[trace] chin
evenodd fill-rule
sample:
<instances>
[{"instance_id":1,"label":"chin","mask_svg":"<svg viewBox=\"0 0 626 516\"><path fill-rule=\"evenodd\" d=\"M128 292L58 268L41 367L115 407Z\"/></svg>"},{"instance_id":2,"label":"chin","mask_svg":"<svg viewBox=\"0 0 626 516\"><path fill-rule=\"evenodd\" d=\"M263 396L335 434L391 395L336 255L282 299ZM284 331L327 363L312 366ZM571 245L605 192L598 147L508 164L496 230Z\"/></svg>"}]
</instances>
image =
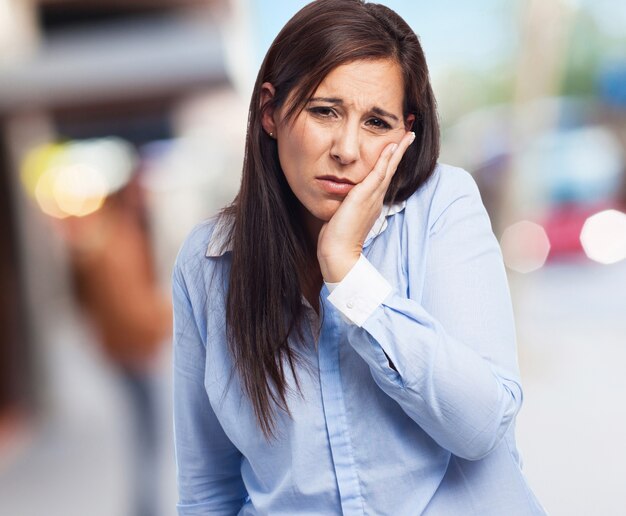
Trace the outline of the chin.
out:
<instances>
[{"instance_id":1,"label":"chin","mask_svg":"<svg viewBox=\"0 0 626 516\"><path fill-rule=\"evenodd\" d=\"M324 222L328 222L332 217L335 213L341 204L340 200L330 200L325 202L320 206L316 207L316 209L310 211L314 217Z\"/></svg>"}]
</instances>

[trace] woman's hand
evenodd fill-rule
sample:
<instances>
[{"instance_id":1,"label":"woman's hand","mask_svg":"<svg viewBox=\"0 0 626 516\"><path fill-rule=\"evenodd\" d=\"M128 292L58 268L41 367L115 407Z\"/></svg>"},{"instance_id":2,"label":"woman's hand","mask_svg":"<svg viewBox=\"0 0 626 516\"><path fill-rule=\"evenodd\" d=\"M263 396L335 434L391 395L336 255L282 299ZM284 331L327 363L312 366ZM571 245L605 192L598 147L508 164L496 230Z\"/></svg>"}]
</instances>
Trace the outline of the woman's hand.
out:
<instances>
[{"instance_id":1,"label":"woman's hand","mask_svg":"<svg viewBox=\"0 0 626 516\"><path fill-rule=\"evenodd\" d=\"M415 140L414 132L407 132L399 144L390 144L385 147L371 172L349 192L331 219L322 226L318 239L317 254L322 275L325 281L333 283L341 281L359 259L364 241L382 210L384 197L393 176L401 159L409 145Z\"/></svg>"}]
</instances>

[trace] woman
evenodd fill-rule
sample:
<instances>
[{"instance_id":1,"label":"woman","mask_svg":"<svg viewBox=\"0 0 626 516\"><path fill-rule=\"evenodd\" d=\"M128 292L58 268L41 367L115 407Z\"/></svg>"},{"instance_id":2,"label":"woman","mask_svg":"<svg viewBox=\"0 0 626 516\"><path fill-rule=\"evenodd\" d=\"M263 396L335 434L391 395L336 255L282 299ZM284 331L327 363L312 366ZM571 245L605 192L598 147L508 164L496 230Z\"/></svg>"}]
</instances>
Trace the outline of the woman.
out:
<instances>
[{"instance_id":1,"label":"woman","mask_svg":"<svg viewBox=\"0 0 626 516\"><path fill-rule=\"evenodd\" d=\"M192 232L180 252L174 272L175 340L175 426L179 489L179 514L379 514L402 515L431 514L521 515L544 514L522 477L512 426L522 399L515 353L515 338L510 299L498 245L472 176L459 169L437 164L439 137L436 109L424 57L416 35L397 14L385 7L356 0L317 0L300 10L276 37L261 67L251 102L241 189L233 205Z\"/></svg>"}]
</instances>

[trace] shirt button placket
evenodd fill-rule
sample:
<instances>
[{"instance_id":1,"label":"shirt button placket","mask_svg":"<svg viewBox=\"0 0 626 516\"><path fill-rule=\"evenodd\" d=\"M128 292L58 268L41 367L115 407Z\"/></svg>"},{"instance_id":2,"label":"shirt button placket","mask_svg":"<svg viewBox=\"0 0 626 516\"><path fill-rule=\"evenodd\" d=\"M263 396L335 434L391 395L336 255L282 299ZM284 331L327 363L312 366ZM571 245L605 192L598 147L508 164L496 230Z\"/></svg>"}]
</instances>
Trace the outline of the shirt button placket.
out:
<instances>
[{"instance_id":1,"label":"shirt button placket","mask_svg":"<svg viewBox=\"0 0 626 516\"><path fill-rule=\"evenodd\" d=\"M324 319L318 347L320 384L325 420L334 467L338 485L342 511L344 515L364 515L363 501L354 456L348 424L342 386L341 373L339 359L340 327L338 315L329 304L324 307Z\"/></svg>"}]
</instances>

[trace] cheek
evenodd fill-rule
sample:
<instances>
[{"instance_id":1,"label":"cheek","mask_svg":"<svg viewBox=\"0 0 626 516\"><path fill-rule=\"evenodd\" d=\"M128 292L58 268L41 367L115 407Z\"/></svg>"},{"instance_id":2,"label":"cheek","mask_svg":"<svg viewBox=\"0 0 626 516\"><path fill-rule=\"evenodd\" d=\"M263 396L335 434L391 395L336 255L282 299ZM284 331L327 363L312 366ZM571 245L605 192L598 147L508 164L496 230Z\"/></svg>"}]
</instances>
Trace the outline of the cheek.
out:
<instances>
[{"instance_id":1,"label":"cheek","mask_svg":"<svg viewBox=\"0 0 626 516\"><path fill-rule=\"evenodd\" d=\"M366 168L368 173L373 169L386 146L392 143L398 143L402 140L402 135L395 135L395 134L388 137L372 139L364 148L362 152L363 163Z\"/></svg>"},{"instance_id":2,"label":"cheek","mask_svg":"<svg viewBox=\"0 0 626 516\"><path fill-rule=\"evenodd\" d=\"M286 175L296 175L301 176L312 169L312 164L322 156L328 147L328 131L321 130L314 125L301 122L296 122L291 130L288 130L279 135L279 158L282 168Z\"/></svg>"},{"instance_id":3,"label":"cheek","mask_svg":"<svg viewBox=\"0 0 626 516\"><path fill-rule=\"evenodd\" d=\"M302 157L300 153L298 153L298 147L297 143L290 139L281 141L278 145L278 155L281 168L289 184L293 186L294 181L297 182L298 178L301 177L302 161Z\"/></svg>"}]
</instances>

